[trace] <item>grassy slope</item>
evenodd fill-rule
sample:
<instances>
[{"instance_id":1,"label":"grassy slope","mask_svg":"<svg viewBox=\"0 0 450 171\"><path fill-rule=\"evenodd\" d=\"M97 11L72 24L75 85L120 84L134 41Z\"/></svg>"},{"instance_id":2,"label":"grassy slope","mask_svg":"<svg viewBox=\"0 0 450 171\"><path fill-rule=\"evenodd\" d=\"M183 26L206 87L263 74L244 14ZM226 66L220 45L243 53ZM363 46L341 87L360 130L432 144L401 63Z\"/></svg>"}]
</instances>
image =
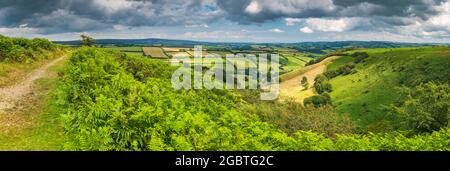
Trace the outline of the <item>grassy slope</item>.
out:
<instances>
[{"instance_id":1,"label":"grassy slope","mask_svg":"<svg viewBox=\"0 0 450 171\"><path fill-rule=\"evenodd\" d=\"M291 71L300 68L304 67L307 62L313 58L302 57L286 56L287 60L288 58L288 63L284 68L285 71Z\"/></svg>"},{"instance_id":2,"label":"grassy slope","mask_svg":"<svg viewBox=\"0 0 450 171\"><path fill-rule=\"evenodd\" d=\"M19 125L7 130L0 131L0 150L62 150L64 141L63 134L63 130L59 120L60 114L54 106L50 104L56 102L50 102L52 94L57 87L59 81L59 77L57 77L57 72L63 69L66 62L66 59L49 68L49 75L53 75L51 77L38 79L35 83L35 92L28 103L27 107L14 114L18 117L16 125Z\"/></svg>"},{"instance_id":3,"label":"grassy slope","mask_svg":"<svg viewBox=\"0 0 450 171\"><path fill-rule=\"evenodd\" d=\"M337 77L331 80L333 91L331 94L333 102L337 107L338 111L343 112L350 113L353 119L357 120L362 127L371 126L382 123L386 116L386 111L385 113L382 106L391 104L396 98L396 91L395 87L400 86L400 79L404 77L425 75L428 76L436 74L440 75L445 74L449 75L450 57L450 48L446 47L425 47L423 48L378 49L371 49L365 50L370 56L367 61L357 65L358 72L355 74ZM345 57L335 61L334 63L328 66L328 70L333 70L345 64L354 60L350 57Z\"/></svg>"}]
</instances>

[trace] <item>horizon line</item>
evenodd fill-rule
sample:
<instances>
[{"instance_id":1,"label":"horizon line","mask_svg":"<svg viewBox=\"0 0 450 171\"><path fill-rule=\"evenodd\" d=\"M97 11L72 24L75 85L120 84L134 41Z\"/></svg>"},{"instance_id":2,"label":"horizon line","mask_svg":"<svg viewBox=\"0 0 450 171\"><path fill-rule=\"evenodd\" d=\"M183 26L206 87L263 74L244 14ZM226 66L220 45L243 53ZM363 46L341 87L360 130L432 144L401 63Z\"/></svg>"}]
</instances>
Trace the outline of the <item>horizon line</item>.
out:
<instances>
[{"instance_id":1,"label":"horizon line","mask_svg":"<svg viewBox=\"0 0 450 171\"><path fill-rule=\"evenodd\" d=\"M155 39L160 40L181 41L193 42L204 43L219 43L230 44L234 43L249 44L285 44L306 43L317 43L338 42L377 42L396 43L417 44L439 44L450 45L450 42L441 43L437 42L414 42L400 41L368 40L332 40L328 41L324 40L318 41L307 41L285 42L256 42L234 41L208 41L196 40L182 39L160 38L153 38L149 37L151 38L107 38L97 39L93 38L96 40L144 40ZM49 38L50 41L55 42L71 42L82 41L78 39L70 40L50 40Z\"/></svg>"}]
</instances>

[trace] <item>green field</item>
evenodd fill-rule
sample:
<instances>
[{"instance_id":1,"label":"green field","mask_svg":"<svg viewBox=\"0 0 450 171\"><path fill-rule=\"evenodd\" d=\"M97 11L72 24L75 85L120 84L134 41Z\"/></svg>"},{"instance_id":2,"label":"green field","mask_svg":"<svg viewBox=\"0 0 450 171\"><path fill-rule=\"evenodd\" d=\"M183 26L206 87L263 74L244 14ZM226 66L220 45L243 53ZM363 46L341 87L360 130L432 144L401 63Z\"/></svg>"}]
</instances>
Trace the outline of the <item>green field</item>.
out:
<instances>
[{"instance_id":1,"label":"green field","mask_svg":"<svg viewBox=\"0 0 450 171\"><path fill-rule=\"evenodd\" d=\"M302 56L301 56L297 53L296 55L288 54L282 54L288 61L287 65L285 66L283 66L283 71L287 72L304 67L307 62L313 59L308 57Z\"/></svg>"},{"instance_id":2,"label":"green field","mask_svg":"<svg viewBox=\"0 0 450 171\"><path fill-rule=\"evenodd\" d=\"M245 54L253 54L258 55L262 53L268 54L273 53L277 53L288 62L286 64L282 64L281 71L282 73L286 73L294 70L303 68L308 61L312 60L310 53L306 53L300 52L294 49L288 48L278 48L273 51L271 49L257 50L240 50L232 52L225 50L222 51L213 49L212 51L203 51L201 56L205 57L210 54L215 54L219 55L223 58L225 58L227 54L238 54L236 53ZM168 58L193 57L194 53L193 48L179 47L141 47L135 46L123 47L109 46L105 46L104 49L118 50L127 54L134 55L141 55L148 56L154 58ZM240 65L239 61L236 65Z\"/></svg>"},{"instance_id":3,"label":"green field","mask_svg":"<svg viewBox=\"0 0 450 171\"><path fill-rule=\"evenodd\" d=\"M125 47L110 46L106 46L102 48L105 48L103 49L113 50L117 50L123 52L127 54L134 55L144 55L142 47L135 46Z\"/></svg>"},{"instance_id":4,"label":"green field","mask_svg":"<svg viewBox=\"0 0 450 171\"><path fill-rule=\"evenodd\" d=\"M131 47L111 47L105 46L107 47L102 47L106 49L110 49L119 50L125 52L142 52L142 47L133 46Z\"/></svg>"},{"instance_id":5,"label":"green field","mask_svg":"<svg viewBox=\"0 0 450 171\"><path fill-rule=\"evenodd\" d=\"M360 126L375 129L376 125L382 125L388 120L385 107L395 101L398 97L398 92L396 87L403 85L408 86L415 84L418 80L448 82L450 75L450 48L446 47L426 47L422 48L379 49L357 50L367 52L370 56L366 61L356 65L357 73L344 76L338 76L330 81L333 87L331 94L334 104L340 112L350 114L354 120L358 122ZM328 70L335 70L339 67L354 61L353 57L347 56L337 60L328 66Z\"/></svg>"}]
</instances>

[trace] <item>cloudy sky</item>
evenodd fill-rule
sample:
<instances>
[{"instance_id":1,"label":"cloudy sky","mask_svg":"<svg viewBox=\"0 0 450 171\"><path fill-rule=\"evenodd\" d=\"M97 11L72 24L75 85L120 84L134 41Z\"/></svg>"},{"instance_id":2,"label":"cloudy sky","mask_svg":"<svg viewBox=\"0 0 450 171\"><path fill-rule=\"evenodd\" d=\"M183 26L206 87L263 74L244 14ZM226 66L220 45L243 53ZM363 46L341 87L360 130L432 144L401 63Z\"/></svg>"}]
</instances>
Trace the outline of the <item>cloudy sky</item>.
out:
<instances>
[{"instance_id":1,"label":"cloudy sky","mask_svg":"<svg viewBox=\"0 0 450 171\"><path fill-rule=\"evenodd\" d=\"M450 42L450 0L58 0L0 0L0 34L17 37L46 37L52 40L70 40L77 39L81 33L86 33L96 38L164 38L208 41L243 42L292 42L315 41L360 40L372 40L410 42Z\"/></svg>"}]
</instances>

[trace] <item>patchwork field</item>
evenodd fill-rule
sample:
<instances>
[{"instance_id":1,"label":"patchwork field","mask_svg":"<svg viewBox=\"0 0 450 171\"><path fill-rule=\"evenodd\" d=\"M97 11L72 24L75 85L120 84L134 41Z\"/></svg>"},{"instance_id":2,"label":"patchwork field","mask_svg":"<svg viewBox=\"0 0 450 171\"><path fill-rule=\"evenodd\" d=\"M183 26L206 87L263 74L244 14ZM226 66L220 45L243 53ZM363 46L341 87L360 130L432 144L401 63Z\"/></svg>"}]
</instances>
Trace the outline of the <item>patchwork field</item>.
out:
<instances>
[{"instance_id":1,"label":"patchwork field","mask_svg":"<svg viewBox=\"0 0 450 171\"><path fill-rule=\"evenodd\" d=\"M107 46L103 48L108 49L112 49L119 50L125 52L142 52L142 47L133 46L129 47L117 47L113 46L109 47Z\"/></svg>"},{"instance_id":2,"label":"patchwork field","mask_svg":"<svg viewBox=\"0 0 450 171\"><path fill-rule=\"evenodd\" d=\"M142 48L144 52L145 57L146 56L149 56L155 58L168 58L168 57L161 47L144 47Z\"/></svg>"},{"instance_id":3,"label":"patchwork field","mask_svg":"<svg viewBox=\"0 0 450 171\"><path fill-rule=\"evenodd\" d=\"M169 55L173 57L171 58L179 58L188 57L192 57L189 53L185 52L169 52Z\"/></svg>"},{"instance_id":4,"label":"patchwork field","mask_svg":"<svg viewBox=\"0 0 450 171\"><path fill-rule=\"evenodd\" d=\"M164 47L162 48L166 53L169 52L185 52L193 49L191 48L186 48L170 47Z\"/></svg>"},{"instance_id":5,"label":"patchwork field","mask_svg":"<svg viewBox=\"0 0 450 171\"><path fill-rule=\"evenodd\" d=\"M142 47L135 46L127 47L108 46L102 47L105 49L118 50L127 54L134 55L143 55L143 52Z\"/></svg>"},{"instance_id":6,"label":"patchwork field","mask_svg":"<svg viewBox=\"0 0 450 171\"><path fill-rule=\"evenodd\" d=\"M267 54L280 54L281 61L286 61L281 63L280 72L282 73L286 73L303 68L307 62L313 59L310 53L300 52L294 49L288 48L280 48L276 49L266 48L260 48L256 50L236 50L232 51L224 49L220 51L220 48L208 47L210 48L205 48L202 52L202 57L205 57L209 54L216 54L225 59L227 54L253 54L257 55L262 53ZM193 48L185 47L143 47L135 46L125 47L109 46L105 46L104 49L109 49L118 50L127 54L132 55L141 55L146 56L152 58L162 59L173 58L180 58L187 57L192 58L194 54ZM237 65L241 65L239 61L237 61ZM212 49L210 50L204 50L206 49Z\"/></svg>"}]
</instances>

